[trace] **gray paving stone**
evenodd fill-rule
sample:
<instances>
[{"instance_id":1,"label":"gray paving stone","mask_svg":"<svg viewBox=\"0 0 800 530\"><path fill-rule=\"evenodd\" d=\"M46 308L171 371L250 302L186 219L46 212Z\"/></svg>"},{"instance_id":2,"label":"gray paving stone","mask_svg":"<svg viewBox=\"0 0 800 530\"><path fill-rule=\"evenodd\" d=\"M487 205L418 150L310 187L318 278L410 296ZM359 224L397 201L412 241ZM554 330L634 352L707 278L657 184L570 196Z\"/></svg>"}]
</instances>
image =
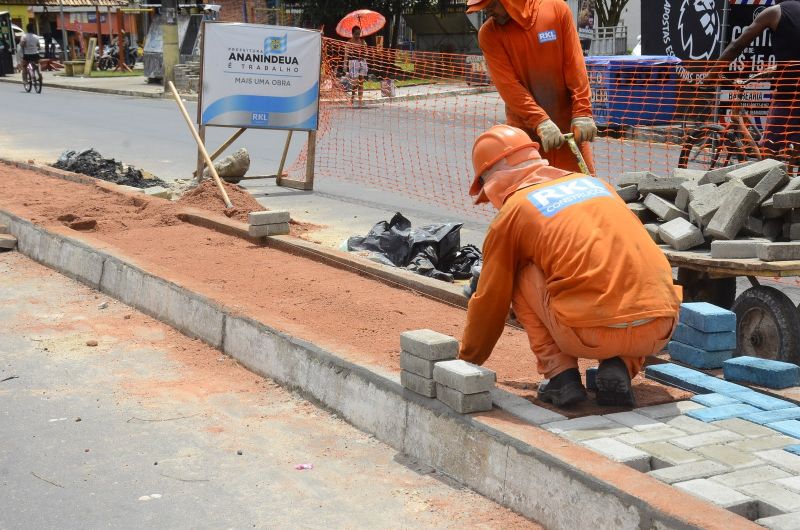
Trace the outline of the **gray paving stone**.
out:
<instances>
[{"instance_id":1,"label":"gray paving stone","mask_svg":"<svg viewBox=\"0 0 800 530\"><path fill-rule=\"evenodd\" d=\"M729 179L729 175L732 171L754 164L756 161L748 161L708 171L705 176L698 181L701 185L709 183L717 184L721 184L725 182Z\"/></svg>"},{"instance_id":2,"label":"gray paving stone","mask_svg":"<svg viewBox=\"0 0 800 530\"><path fill-rule=\"evenodd\" d=\"M664 428L644 430L616 436L616 439L631 445L636 445L654 442L663 441L686 436L686 433L677 429L665 426Z\"/></svg>"},{"instance_id":3,"label":"gray paving stone","mask_svg":"<svg viewBox=\"0 0 800 530\"><path fill-rule=\"evenodd\" d=\"M403 387L416 393L431 398L436 397L436 383L431 379L425 378L407 371L403 370L401 372L401 384Z\"/></svg>"},{"instance_id":4,"label":"gray paving stone","mask_svg":"<svg viewBox=\"0 0 800 530\"><path fill-rule=\"evenodd\" d=\"M775 481L780 482L778 479L788 478L787 477L800 479L800 477L793 477L784 471L773 466L767 465L762 465L738 470L733 472L711 477L710 480L723 484L729 487L736 487L761 482Z\"/></svg>"},{"instance_id":5,"label":"gray paving stone","mask_svg":"<svg viewBox=\"0 0 800 530\"><path fill-rule=\"evenodd\" d=\"M540 425L557 421L567 420L567 418L561 414L551 410L538 406L523 398L499 388L493 388L490 392L494 406L511 414L525 421L534 425Z\"/></svg>"},{"instance_id":6,"label":"gray paving stone","mask_svg":"<svg viewBox=\"0 0 800 530\"><path fill-rule=\"evenodd\" d=\"M788 225L789 227L789 233L788 238L792 241L796 241L800 240L800 223L796 222Z\"/></svg>"},{"instance_id":7,"label":"gray paving stone","mask_svg":"<svg viewBox=\"0 0 800 530\"><path fill-rule=\"evenodd\" d=\"M642 203L636 202L627 204L628 207L634 214L643 224L651 222L656 220L656 216Z\"/></svg>"},{"instance_id":8,"label":"gray paving stone","mask_svg":"<svg viewBox=\"0 0 800 530\"><path fill-rule=\"evenodd\" d=\"M289 234L289 222L285 223L281 223L260 225L250 225L248 228L248 234L252 237L264 237L276 235L284 235Z\"/></svg>"},{"instance_id":9,"label":"gray paving stone","mask_svg":"<svg viewBox=\"0 0 800 530\"><path fill-rule=\"evenodd\" d=\"M675 483L674 486L700 498L722 507L741 516L751 520L756 518L758 513L758 505L752 498L733 489L706 479L696 479L683 482Z\"/></svg>"},{"instance_id":10,"label":"gray paving stone","mask_svg":"<svg viewBox=\"0 0 800 530\"><path fill-rule=\"evenodd\" d=\"M626 429L626 427L603 416L597 415L587 416L549 423L541 427L556 434L581 430L615 429L620 428Z\"/></svg>"},{"instance_id":11,"label":"gray paving stone","mask_svg":"<svg viewBox=\"0 0 800 530\"><path fill-rule=\"evenodd\" d=\"M758 251L758 258L764 261L781 261L796 260L800 259L800 242L796 241L790 242L773 242L759 246Z\"/></svg>"},{"instance_id":12,"label":"gray paving stone","mask_svg":"<svg viewBox=\"0 0 800 530\"><path fill-rule=\"evenodd\" d=\"M614 461L622 463L641 472L650 472L650 455L645 452L613 439L609 438L599 438L582 442L583 445L595 451L604 455Z\"/></svg>"},{"instance_id":13,"label":"gray paving stone","mask_svg":"<svg viewBox=\"0 0 800 530\"><path fill-rule=\"evenodd\" d=\"M749 438L729 443L729 446L742 451L749 452L756 452L782 448L797 441L790 437L778 434L776 431L772 431L774 435L756 438Z\"/></svg>"},{"instance_id":14,"label":"gray paving stone","mask_svg":"<svg viewBox=\"0 0 800 530\"><path fill-rule=\"evenodd\" d=\"M692 249L705 243L705 237L700 229L682 217L679 217L660 225L658 234L661 240L674 249L680 251Z\"/></svg>"},{"instance_id":15,"label":"gray paving stone","mask_svg":"<svg viewBox=\"0 0 800 530\"><path fill-rule=\"evenodd\" d=\"M722 202L704 231L705 234L715 238L732 240L736 237L759 202L759 196L753 189L743 185L735 185L725 190Z\"/></svg>"},{"instance_id":16,"label":"gray paving stone","mask_svg":"<svg viewBox=\"0 0 800 530\"><path fill-rule=\"evenodd\" d=\"M645 223L644 227L650 236L656 244L662 244L663 242L659 234L659 229L660 225L657 223Z\"/></svg>"},{"instance_id":17,"label":"gray paving stone","mask_svg":"<svg viewBox=\"0 0 800 530\"><path fill-rule=\"evenodd\" d=\"M464 394L474 394L482 392L487 392L495 386L496 376L495 372L485 368L467 362L462 360L450 360L437 362L434 368L433 377L437 383L455 390Z\"/></svg>"},{"instance_id":18,"label":"gray paving stone","mask_svg":"<svg viewBox=\"0 0 800 530\"><path fill-rule=\"evenodd\" d=\"M686 432L689 434L696 434L715 431L719 429L711 424L682 415L666 420L666 424L670 426Z\"/></svg>"},{"instance_id":19,"label":"gray paving stone","mask_svg":"<svg viewBox=\"0 0 800 530\"><path fill-rule=\"evenodd\" d=\"M272 211L264 211L250 212L248 215L248 223L251 225L262 225L282 223L288 223L290 220L290 215L289 211L281 210L274 210Z\"/></svg>"},{"instance_id":20,"label":"gray paving stone","mask_svg":"<svg viewBox=\"0 0 800 530\"><path fill-rule=\"evenodd\" d=\"M770 530L800 530L800 512L796 512L776 516L759 518L754 522Z\"/></svg>"},{"instance_id":21,"label":"gray paving stone","mask_svg":"<svg viewBox=\"0 0 800 530\"><path fill-rule=\"evenodd\" d=\"M699 187L692 192L688 210L689 216L689 220L702 228L708 224L719 207L723 199L723 188L711 184L707 184Z\"/></svg>"},{"instance_id":22,"label":"gray paving stone","mask_svg":"<svg viewBox=\"0 0 800 530\"><path fill-rule=\"evenodd\" d=\"M673 439L671 442L679 447L690 450L706 445L711 445L720 444L741 439L741 435L725 430L718 430L711 432L696 434L680 438Z\"/></svg>"},{"instance_id":23,"label":"gray paving stone","mask_svg":"<svg viewBox=\"0 0 800 530\"><path fill-rule=\"evenodd\" d=\"M651 455L651 466L654 470L688 463L698 461L703 459L700 455L680 448L667 442L656 442L652 443L637 444L637 448L646 452Z\"/></svg>"},{"instance_id":24,"label":"gray paving stone","mask_svg":"<svg viewBox=\"0 0 800 530\"><path fill-rule=\"evenodd\" d=\"M773 169L778 168L786 172L787 167L785 163L772 159L764 159L747 166L735 169L728 174L728 179L738 179L748 186L752 187L758 184L759 181Z\"/></svg>"},{"instance_id":25,"label":"gray paving stone","mask_svg":"<svg viewBox=\"0 0 800 530\"><path fill-rule=\"evenodd\" d=\"M401 352L400 361L400 367L402 369L428 379L433 379L433 369L436 361L430 361L413 355L407 352Z\"/></svg>"},{"instance_id":26,"label":"gray paving stone","mask_svg":"<svg viewBox=\"0 0 800 530\"><path fill-rule=\"evenodd\" d=\"M0 225L0 234L9 234L9 229L7 225L1 224Z\"/></svg>"},{"instance_id":27,"label":"gray paving stone","mask_svg":"<svg viewBox=\"0 0 800 530\"><path fill-rule=\"evenodd\" d=\"M703 178L708 172L708 170L691 169L681 168L675 168L671 170L670 175L672 177L682 179L686 179L690 181L696 182Z\"/></svg>"},{"instance_id":28,"label":"gray paving stone","mask_svg":"<svg viewBox=\"0 0 800 530\"><path fill-rule=\"evenodd\" d=\"M777 484L796 493L800 493L800 476L791 476L787 474L783 477L775 477L772 481Z\"/></svg>"},{"instance_id":29,"label":"gray paving stone","mask_svg":"<svg viewBox=\"0 0 800 530\"><path fill-rule=\"evenodd\" d=\"M667 426L662 422L638 413L634 411L626 411L624 412L608 414L604 416L606 418L638 431L654 429L661 429Z\"/></svg>"},{"instance_id":30,"label":"gray paving stone","mask_svg":"<svg viewBox=\"0 0 800 530\"><path fill-rule=\"evenodd\" d=\"M729 419L711 422L714 426L734 432L748 438L757 438L765 436L773 436L776 434L774 430L739 418L732 418Z\"/></svg>"},{"instance_id":31,"label":"gray paving stone","mask_svg":"<svg viewBox=\"0 0 800 530\"><path fill-rule=\"evenodd\" d=\"M684 211L688 210L691 192L699 187L699 184L694 180L689 180L681 184L678 189L675 201L675 206Z\"/></svg>"},{"instance_id":32,"label":"gray paving stone","mask_svg":"<svg viewBox=\"0 0 800 530\"><path fill-rule=\"evenodd\" d=\"M726 473L730 469L716 462L704 460L697 461L656 470L649 473L653 477L666 483L671 484L702 478L707 478L711 476Z\"/></svg>"},{"instance_id":33,"label":"gray paving stone","mask_svg":"<svg viewBox=\"0 0 800 530\"><path fill-rule=\"evenodd\" d=\"M627 434L632 434L636 432L627 427L621 426L614 428L584 429L563 432L559 435L565 438L577 442L581 442L587 440L600 438L615 437Z\"/></svg>"},{"instance_id":34,"label":"gray paving stone","mask_svg":"<svg viewBox=\"0 0 800 530\"><path fill-rule=\"evenodd\" d=\"M800 456L788 452L781 449L771 449L773 450L762 451L754 453L759 457L777 467L794 474L800 474Z\"/></svg>"},{"instance_id":35,"label":"gray paving stone","mask_svg":"<svg viewBox=\"0 0 800 530\"><path fill-rule=\"evenodd\" d=\"M643 196L647 197L652 194L660 196L667 199L674 200L677 194L680 184L688 179L682 176L672 176L664 177L651 174L643 177L637 184L639 191Z\"/></svg>"},{"instance_id":36,"label":"gray paving stone","mask_svg":"<svg viewBox=\"0 0 800 530\"><path fill-rule=\"evenodd\" d=\"M678 416L690 410L694 410L704 408L702 405L689 401L681 401L677 402L669 403L634 409L634 412L656 419L663 419Z\"/></svg>"},{"instance_id":37,"label":"gray paving stone","mask_svg":"<svg viewBox=\"0 0 800 530\"><path fill-rule=\"evenodd\" d=\"M771 482L761 482L753 484L745 485L737 488L737 490L758 500L759 502L759 517L766 517L779 515L800 510L800 495Z\"/></svg>"},{"instance_id":38,"label":"gray paving stone","mask_svg":"<svg viewBox=\"0 0 800 530\"><path fill-rule=\"evenodd\" d=\"M644 205L659 218L666 222L668 222L678 218L688 219L688 213L681 210L667 200L654 193L652 193L645 198Z\"/></svg>"},{"instance_id":39,"label":"gray paving stone","mask_svg":"<svg viewBox=\"0 0 800 530\"><path fill-rule=\"evenodd\" d=\"M711 242L711 257L721 259L738 259L757 258L758 254L758 247L762 244L770 242L763 238L746 238L748 239L725 240L715 240Z\"/></svg>"},{"instance_id":40,"label":"gray paving stone","mask_svg":"<svg viewBox=\"0 0 800 530\"><path fill-rule=\"evenodd\" d=\"M771 196L771 198L764 200L761 204L759 210L759 215L766 220L783 218L787 214L787 210L783 209L776 208L774 205L774 200Z\"/></svg>"},{"instance_id":41,"label":"gray paving stone","mask_svg":"<svg viewBox=\"0 0 800 530\"><path fill-rule=\"evenodd\" d=\"M695 448L693 451L711 460L716 461L733 469L738 469L751 467L763 462L751 453L745 452L726 445L708 445Z\"/></svg>"},{"instance_id":42,"label":"gray paving stone","mask_svg":"<svg viewBox=\"0 0 800 530\"><path fill-rule=\"evenodd\" d=\"M747 219L741 233L742 236L757 237L762 237L764 233L764 221L761 219L752 215Z\"/></svg>"},{"instance_id":43,"label":"gray paving stone","mask_svg":"<svg viewBox=\"0 0 800 530\"><path fill-rule=\"evenodd\" d=\"M781 234L783 224L781 219L779 218L777 219L766 219L763 225L763 237L772 241L777 240Z\"/></svg>"},{"instance_id":44,"label":"gray paving stone","mask_svg":"<svg viewBox=\"0 0 800 530\"><path fill-rule=\"evenodd\" d=\"M8 234L0 234L0 249L12 249L16 248L17 244L17 239L15 236Z\"/></svg>"},{"instance_id":45,"label":"gray paving stone","mask_svg":"<svg viewBox=\"0 0 800 530\"><path fill-rule=\"evenodd\" d=\"M775 167L768 172L753 188L759 195L759 204L768 198L776 191L782 187L788 182L789 178L786 171L778 167Z\"/></svg>"},{"instance_id":46,"label":"gray paving stone","mask_svg":"<svg viewBox=\"0 0 800 530\"><path fill-rule=\"evenodd\" d=\"M616 192L624 202L628 203L632 203L638 200L640 195L638 189L636 185L628 185L630 186L618 187L616 188Z\"/></svg>"},{"instance_id":47,"label":"gray paving stone","mask_svg":"<svg viewBox=\"0 0 800 530\"><path fill-rule=\"evenodd\" d=\"M775 208L782 209L791 209L800 208L800 190L794 190L790 191L784 191L773 194L773 203Z\"/></svg>"},{"instance_id":48,"label":"gray paving stone","mask_svg":"<svg viewBox=\"0 0 800 530\"><path fill-rule=\"evenodd\" d=\"M638 171L634 172L625 172L620 175L618 181L617 185L621 187L632 185L637 185L643 180L647 178L657 178L657 175L651 172L647 171Z\"/></svg>"},{"instance_id":49,"label":"gray paving stone","mask_svg":"<svg viewBox=\"0 0 800 530\"><path fill-rule=\"evenodd\" d=\"M401 333L400 340L401 350L426 360L437 361L452 359L456 358L458 354L458 341L451 337L428 329L409 331Z\"/></svg>"},{"instance_id":50,"label":"gray paving stone","mask_svg":"<svg viewBox=\"0 0 800 530\"><path fill-rule=\"evenodd\" d=\"M436 398L457 412L464 414L487 411L492 410L492 399L489 391L470 394L464 394L448 387L436 383Z\"/></svg>"}]
</instances>

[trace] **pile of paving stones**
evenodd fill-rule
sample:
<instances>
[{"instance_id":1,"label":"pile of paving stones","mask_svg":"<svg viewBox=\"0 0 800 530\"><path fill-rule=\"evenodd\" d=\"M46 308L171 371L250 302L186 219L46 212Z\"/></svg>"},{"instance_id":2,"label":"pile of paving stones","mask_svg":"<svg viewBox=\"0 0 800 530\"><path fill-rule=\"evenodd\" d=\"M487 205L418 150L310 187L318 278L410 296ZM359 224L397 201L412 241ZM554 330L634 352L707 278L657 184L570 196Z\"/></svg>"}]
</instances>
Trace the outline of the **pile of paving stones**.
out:
<instances>
[{"instance_id":1,"label":"pile of paving stones","mask_svg":"<svg viewBox=\"0 0 800 530\"><path fill-rule=\"evenodd\" d=\"M758 258L764 261L775 261L800 259L800 178L789 178L786 164L773 159L766 159L710 170L674 169L669 176L662 176L649 172L631 172L621 175L617 191L656 242L680 251L710 247L711 258Z\"/></svg>"},{"instance_id":2,"label":"pile of paving stones","mask_svg":"<svg viewBox=\"0 0 800 530\"><path fill-rule=\"evenodd\" d=\"M67 149L52 166L56 168L83 174L120 185L138 188L145 188L157 186L167 188L168 184L154 176L128 165L116 161L112 158L105 158L93 148L78 152Z\"/></svg>"}]
</instances>

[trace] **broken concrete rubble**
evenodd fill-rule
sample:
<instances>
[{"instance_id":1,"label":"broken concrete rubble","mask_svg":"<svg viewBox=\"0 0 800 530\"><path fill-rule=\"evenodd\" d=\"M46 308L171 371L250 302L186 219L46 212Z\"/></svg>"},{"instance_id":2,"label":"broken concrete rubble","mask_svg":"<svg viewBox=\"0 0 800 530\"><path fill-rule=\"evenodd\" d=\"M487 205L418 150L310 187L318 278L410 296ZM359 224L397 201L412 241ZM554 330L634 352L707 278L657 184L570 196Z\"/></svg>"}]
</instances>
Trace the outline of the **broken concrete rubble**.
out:
<instances>
[{"instance_id":1,"label":"broken concrete rubble","mask_svg":"<svg viewBox=\"0 0 800 530\"><path fill-rule=\"evenodd\" d=\"M245 175L249 169L250 165L250 159L248 150L241 148L234 153L214 163L214 166L220 178L231 183L238 183ZM207 167L203 173L204 178L210 176L210 172Z\"/></svg>"}]
</instances>

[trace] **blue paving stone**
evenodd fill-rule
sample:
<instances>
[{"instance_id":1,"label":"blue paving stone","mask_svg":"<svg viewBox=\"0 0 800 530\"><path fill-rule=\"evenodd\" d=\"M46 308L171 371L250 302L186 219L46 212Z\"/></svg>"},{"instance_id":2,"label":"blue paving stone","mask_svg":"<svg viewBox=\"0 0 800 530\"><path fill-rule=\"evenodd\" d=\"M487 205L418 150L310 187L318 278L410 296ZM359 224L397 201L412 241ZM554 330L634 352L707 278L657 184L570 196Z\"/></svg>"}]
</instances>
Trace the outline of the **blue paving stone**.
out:
<instances>
[{"instance_id":1,"label":"blue paving stone","mask_svg":"<svg viewBox=\"0 0 800 530\"><path fill-rule=\"evenodd\" d=\"M741 356L726 361L723 365L723 372L726 380L746 382L764 387L777 389L800 385L800 367L794 364L773 360L747 356Z\"/></svg>"},{"instance_id":2,"label":"blue paving stone","mask_svg":"<svg viewBox=\"0 0 800 530\"><path fill-rule=\"evenodd\" d=\"M739 392L727 394L727 396L766 411L774 410L778 410L796 407L794 403L776 398L750 389Z\"/></svg>"},{"instance_id":3,"label":"blue paving stone","mask_svg":"<svg viewBox=\"0 0 800 530\"><path fill-rule=\"evenodd\" d=\"M705 379L699 383L705 390L704 394L713 392L737 399L736 394L750 390L748 388L710 375L702 374L705 375Z\"/></svg>"},{"instance_id":4,"label":"blue paving stone","mask_svg":"<svg viewBox=\"0 0 800 530\"><path fill-rule=\"evenodd\" d=\"M748 404L740 403L701 409L686 411L686 415L695 419L706 422L710 422L739 417L756 412L760 410Z\"/></svg>"},{"instance_id":5,"label":"blue paving stone","mask_svg":"<svg viewBox=\"0 0 800 530\"><path fill-rule=\"evenodd\" d=\"M762 425L765 425L785 420L800 419L800 407L794 407L792 408L770 411L759 412L742 416L741 419Z\"/></svg>"},{"instance_id":6,"label":"blue paving stone","mask_svg":"<svg viewBox=\"0 0 800 530\"><path fill-rule=\"evenodd\" d=\"M800 421L793 419L791 420L785 420L766 424L767 427L791 437L800 439Z\"/></svg>"},{"instance_id":7,"label":"blue paving stone","mask_svg":"<svg viewBox=\"0 0 800 530\"><path fill-rule=\"evenodd\" d=\"M596 376L598 368L596 367L591 367L586 369L586 388L593 391L597 390L596 381Z\"/></svg>"},{"instance_id":8,"label":"blue paving stone","mask_svg":"<svg viewBox=\"0 0 800 530\"><path fill-rule=\"evenodd\" d=\"M794 445L789 445L785 447L784 446L784 450L793 454L799 455L800 457L800 444L792 444Z\"/></svg>"},{"instance_id":9,"label":"blue paving stone","mask_svg":"<svg viewBox=\"0 0 800 530\"><path fill-rule=\"evenodd\" d=\"M645 367L645 377L664 384L693 392L697 394L710 393L702 384L707 375L692 369L681 366L671 363L664 363L662 364L652 365Z\"/></svg>"},{"instance_id":10,"label":"blue paving stone","mask_svg":"<svg viewBox=\"0 0 800 530\"><path fill-rule=\"evenodd\" d=\"M735 313L720 307L705 302L681 303L679 321L695 329L705 332L715 332L736 331L736 317Z\"/></svg>"},{"instance_id":11,"label":"blue paving stone","mask_svg":"<svg viewBox=\"0 0 800 530\"><path fill-rule=\"evenodd\" d=\"M693 328L683 323L679 323L673 335L672 340L686 344L709 351L715 351L734 350L736 347L736 333L732 331L710 333L706 333Z\"/></svg>"},{"instance_id":12,"label":"blue paving stone","mask_svg":"<svg viewBox=\"0 0 800 530\"><path fill-rule=\"evenodd\" d=\"M739 403L741 402L737 399L720 394L714 393L708 394L699 394L692 397L691 400L707 407L715 407Z\"/></svg>"},{"instance_id":13,"label":"blue paving stone","mask_svg":"<svg viewBox=\"0 0 800 530\"><path fill-rule=\"evenodd\" d=\"M703 369L713 369L722 367L724 361L732 358L733 350L713 351L708 351L698 348L676 341L670 341L668 345L668 350L672 359L696 368Z\"/></svg>"}]
</instances>

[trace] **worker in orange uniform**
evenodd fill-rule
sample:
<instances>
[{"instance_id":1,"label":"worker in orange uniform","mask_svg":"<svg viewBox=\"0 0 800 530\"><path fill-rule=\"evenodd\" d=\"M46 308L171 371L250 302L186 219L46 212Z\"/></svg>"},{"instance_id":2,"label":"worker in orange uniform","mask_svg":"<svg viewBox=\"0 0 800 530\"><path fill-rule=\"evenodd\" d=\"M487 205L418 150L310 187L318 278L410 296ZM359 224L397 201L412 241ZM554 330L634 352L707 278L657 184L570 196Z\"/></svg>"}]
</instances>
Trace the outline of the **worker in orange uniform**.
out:
<instances>
[{"instance_id":1,"label":"worker in orange uniform","mask_svg":"<svg viewBox=\"0 0 800 530\"><path fill-rule=\"evenodd\" d=\"M564 143L563 133L572 132L590 171L595 172L590 142L594 140L598 130L591 112L590 87L582 49L570 10L564 0L468 0L467 14L485 9L490 18L480 28L478 39L490 76L506 106L507 124L524 129L532 139L539 141L551 165L568 171L580 171L575 157Z\"/></svg>"},{"instance_id":2,"label":"worker in orange uniform","mask_svg":"<svg viewBox=\"0 0 800 530\"><path fill-rule=\"evenodd\" d=\"M539 399L563 407L588 398L578 370L578 358L600 359L597 375L597 402L602 405L634 405L631 380L641 368L645 357L661 351L668 341L677 322L680 299L679 288L674 288L670 264L642 225L610 185L596 178L551 167L539 154L538 147L522 129L498 124L477 137L472 154L475 176L468 194L476 197L476 204L490 202L499 211L485 236L483 269L476 290L469 303L459 358L482 365L490 355L503 330L510 305L526 331L541 374L550 380L539 388Z\"/></svg>"}]
</instances>

